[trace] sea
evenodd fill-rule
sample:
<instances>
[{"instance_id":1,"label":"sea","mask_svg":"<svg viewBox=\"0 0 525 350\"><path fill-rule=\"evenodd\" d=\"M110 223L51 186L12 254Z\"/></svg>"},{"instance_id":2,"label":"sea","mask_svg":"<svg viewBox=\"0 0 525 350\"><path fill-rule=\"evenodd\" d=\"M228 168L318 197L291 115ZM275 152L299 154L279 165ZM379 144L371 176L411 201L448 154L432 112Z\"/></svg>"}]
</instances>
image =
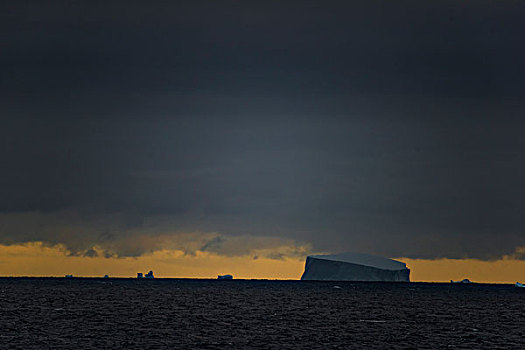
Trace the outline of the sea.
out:
<instances>
[{"instance_id":1,"label":"sea","mask_svg":"<svg viewBox=\"0 0 525 350\"><path fill-rule=\"evenodd\" d=\"M0 278L0 348L11 349L525 349L525 288L517 288L512 285L479 284L349 282L282 281L272 280L135 279L126 278Z\"/></svg>"}]
</instances>

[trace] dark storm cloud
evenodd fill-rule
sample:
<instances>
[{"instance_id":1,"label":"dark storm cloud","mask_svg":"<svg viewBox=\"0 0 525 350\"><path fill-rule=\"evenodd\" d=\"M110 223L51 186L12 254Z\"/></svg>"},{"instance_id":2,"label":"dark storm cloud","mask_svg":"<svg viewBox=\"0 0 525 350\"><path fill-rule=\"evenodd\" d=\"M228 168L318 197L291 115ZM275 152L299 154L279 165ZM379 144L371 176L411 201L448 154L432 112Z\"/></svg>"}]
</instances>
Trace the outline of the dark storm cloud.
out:
<instances>
[{"instance_id":1,"label":"dark storm cloud","mask_svg":"<svg viewBox=\"0 0 525 350\"><path fill-rule=\"evenodd\" d=\"M163 247L167 226L156 221L168 217L172 232L215 232L231 236L248 235L279 237L310 243L315 251L362 251L393 256L494 258L511 254L525 243L523 114L525 110L524 25L525 6L517 2L361 2L172 2L149 4L134 2L65 2L47 6L39 3L15 1L2 3L0 68L1 162L0 239L7 244L37 240L66 245L73 254L96 255L92 247L105 245L110 255L133 256ZM199 240L197 249L234 255L233 246L223 250L223 235ZM149 236L145 250L128 242ZM73 213L70 220L63 219L63 212Z\"/></svg>"}]
</instances>

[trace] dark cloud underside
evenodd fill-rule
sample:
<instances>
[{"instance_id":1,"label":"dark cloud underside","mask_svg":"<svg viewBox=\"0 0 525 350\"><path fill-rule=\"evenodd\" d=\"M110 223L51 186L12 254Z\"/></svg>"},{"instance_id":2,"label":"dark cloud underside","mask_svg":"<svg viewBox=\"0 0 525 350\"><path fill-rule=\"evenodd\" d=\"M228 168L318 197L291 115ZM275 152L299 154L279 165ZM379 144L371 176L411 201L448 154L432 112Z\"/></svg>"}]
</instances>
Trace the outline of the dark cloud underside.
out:
<instances>
[{"instance_id":1,"label":"dark cloud underside","mask_svg":"<svg viewBox=\"0 0 525 350\"><path fill-rule=\"evenodd\" d=\"M6 1L0 8L0 159L0 211L8 224L0 225L0 241L7 243L41 240L91 252L98 241L120 240L139 231L152 237L159 233L143 222L169 219L169 227L178 232L217 232L227 235L275 236L313 244L314 250L363 251L393 256L497 258L525 245L524 163L525 57L525 5L519 2L402 1L324 2L293 1L245 2L56 2L51 5L25 1ZM29 227L20 213L36 213L51 217ZM75 220L56 219L56 213L74 213Z\"/></svg>"}]
</instances>

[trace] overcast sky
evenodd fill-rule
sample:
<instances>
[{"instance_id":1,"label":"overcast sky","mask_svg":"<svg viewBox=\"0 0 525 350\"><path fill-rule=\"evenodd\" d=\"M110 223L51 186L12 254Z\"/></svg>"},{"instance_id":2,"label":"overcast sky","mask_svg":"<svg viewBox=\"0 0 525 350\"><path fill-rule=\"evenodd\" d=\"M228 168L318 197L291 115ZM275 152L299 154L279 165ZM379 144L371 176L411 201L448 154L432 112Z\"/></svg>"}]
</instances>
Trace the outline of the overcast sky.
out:
<instances>
[{"instance_id":1,"label":"overcast sky","mask_svg":"<svg viewBox=\"0 0 525 350\"><path fill-rule=\"evenodd\" d=\"M109 255L140 255L148 250L129 251L118 243L140 237L193 232L219 234L199 248L233 255L231 249L221 249L222 238L244 236L280 238L311 246L312 251L350 251L419 258L496 258L514 253L517 247L525 246L525 24L525 3L516 1L257 1L176 1L154 2L59 1L48 4L36 1L3 1L0 7L0 243L9 244L36 241L66 245L72 253L90 255L94 246L106 246Z\"/></svg>"}]
</instances>

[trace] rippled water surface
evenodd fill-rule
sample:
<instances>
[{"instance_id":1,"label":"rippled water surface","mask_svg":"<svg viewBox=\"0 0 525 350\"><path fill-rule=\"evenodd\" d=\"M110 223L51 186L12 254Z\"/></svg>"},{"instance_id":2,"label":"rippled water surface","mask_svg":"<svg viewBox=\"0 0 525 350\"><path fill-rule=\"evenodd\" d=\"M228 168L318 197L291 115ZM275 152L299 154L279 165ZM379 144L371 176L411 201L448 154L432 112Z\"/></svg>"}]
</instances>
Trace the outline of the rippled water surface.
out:
<instances>
[{"instance_id":1,"label":"rippled water surface","mask_svg":"<svg viewBox=\"0 0 525 350\"><path fill-rule=\"evenodd\" d=\"M226 348L303 349L364 348L485 348L490 349L525 348L525 290L508 285L463 285L404 283L356 283L342 282L178 280L172 279L139 280L131 279L32 279L6 278L0 280L0 347L25 349L60 348L182 348L219 349Z\"/></svg>"}]
</instances>

